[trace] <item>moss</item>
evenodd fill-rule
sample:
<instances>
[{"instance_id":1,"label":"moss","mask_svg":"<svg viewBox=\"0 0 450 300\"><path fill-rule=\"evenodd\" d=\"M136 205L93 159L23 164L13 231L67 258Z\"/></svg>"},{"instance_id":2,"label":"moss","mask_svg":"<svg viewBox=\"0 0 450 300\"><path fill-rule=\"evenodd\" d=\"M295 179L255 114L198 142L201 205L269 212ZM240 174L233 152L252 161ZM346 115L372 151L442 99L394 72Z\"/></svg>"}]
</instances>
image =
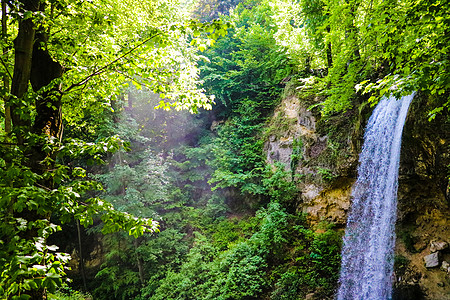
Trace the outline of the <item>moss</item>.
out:
<instances>
[{"instance_id":1,"label":"moss","mask_svg":"<svg viewBox=\"0 0 450 300\"><path fill-rule=\"evenodd\" d=\"M296 96L297 94L297 88L299 85L299 83L297 79L295 78L291 78L286 84L285 88L284 88L281 96L282 98L286 98L290 96Z\"/></svg>"},{"instance_id":2,"label":"moss","mask_svg":"<svg viewBox=\"0 0 450 300\"><path fill-rule=\"evenodd\" d=\"M304 147L301 137L296 138L298 139L294 139L293 144L293 148L291 156L291 160L290 167L292 175L292 179L294 179L294 174L300 160L303 159L303 155Z\"/></svg>"},{"instance_id":3,"label":"moss","mask_svg":"<svg viewBox=\"0 0 450 300\"><path fill-rule=\"evenodd\" d=\"M66 285L64 284L57 292L53 294L51 292L48 296L48 299L51 300L90 300L94 298L88 293L84 293L74 290Z\"/></svg>"},{"instance_id":4,"label":"moss","mask_svg":"<svg viewBox=\"0 0 450 300\"><path fill-rule=\"evenodd\" d=\"M411 253L415 253L417 252L414 246L415 242L415 240L413 236L411 234L409 230L404 230L406 231L401 231L398 235L398 236L402 242L403 242L407 250Z\"/></svg>"},{"instance_id":5,"label":"moss","mask_svg":"<svg viewBox=\"0 0 450 300\"><path fill-rule=\"evenodd\" d=\"M317 171L318 173L321 177L324 182L329 183L333 181L337 177L333 172L332 170L325 168L317 167Z\"/></svg>"},{"instance_id":6,"label":"moss","mask_svg":"<svg viewBox=\"0 0 450 300\"><path fill-rule=\"evenodd\" d=\"M285 114L282 112L277 112L274 118L270 119L268 126L265 131L262 137L265 141L266 140L271 136L276 136L274 137L279 138L285 135L286 135L286 133L290 131L291 127L295 125L297 123L297 119L291 118L287 118Z\"/></svg>"},{"instance_id":7,"label":"moss","mask_svg":"<svg viewBox=\"0 0 450 300\"><path fill-rule=\"evenodd\" d=\"M357 109L353 109L342 114L325 117L320 119L317 124L317 133L321 136L327 136L328 138L326 147L318 157L314 159L314 164L322 168L327 168L332 170L334 174L339 175L348 176L348 171L351 175L356 167L357 157L360 150L360 145L359 141L362 137L362 130L361 133L358 129L360 120L358 111Z\"/></svg>"},{"instance_id":8,"label":"moss","mask_svg":"<svg viewBox=\"0 0 450 300\"><path fill-rule=\"evenodd\" d=\"M397 276L399 277L404 275L407 268L410 262L407 258L401 255L396 255L394 258L394 271L396 275Z\"/></svg>"}]
</instances>

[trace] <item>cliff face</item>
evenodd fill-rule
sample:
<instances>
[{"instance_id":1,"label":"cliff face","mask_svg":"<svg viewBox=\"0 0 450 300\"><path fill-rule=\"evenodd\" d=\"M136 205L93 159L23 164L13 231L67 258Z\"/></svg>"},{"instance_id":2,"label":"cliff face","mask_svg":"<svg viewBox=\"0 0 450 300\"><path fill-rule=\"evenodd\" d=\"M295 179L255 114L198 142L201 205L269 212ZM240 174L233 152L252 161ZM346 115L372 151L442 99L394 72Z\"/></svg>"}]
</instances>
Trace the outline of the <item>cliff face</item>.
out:
<instances>
[{"instance_id":1,"label":"cliff face","mask_svg":"<svg viewBox=\"0 0 450 300\"><path fill-rule=\"evenodd\" d=\"M427 101L418 95L412 103L404 130L399 175L397 236L396 252L399 256L397 273L399 295L398 299L450 299L450 271L446 266L450 259L448 244L450 240L450 221L448 168L450 164L449 145L449 132L448 115L443 115L432 121L427 121ZM434 257L438 260L434 264L430 264L429 260ZM414 294L416 298L407 297ZM400 291L405 291L404 297Z\"/></svg>"},{"instance_id":2,"label":"cliff face","mask_svg":"<svg viewBox=\"0 0 450 300\"><path fill-rule=\"evenodd\" d=\"M300 94L291 86L287 88L287 96L282 100L269 124L265 148L267 155L267 162L271 164L281 162L292 172L301 192L297 202L299 211L308 214L308 219L313 223L324 221L333 222L339 227L345 227L347 212L350 206L351 187L356 177L355 172L357 164L360 141L360 126L356 126L360 121L357 108L342 115L331 116L326 120L322 118L318 109L311 108L321 102L321 98L313 95L310 90L312 88L305 83L298 88ZM304 93L308 96L300 97Z\"/></svg>"},{"instance_id":3,"label":"cliff face","mask_svg":"<svg viewBox=\"0 0 450 300\"><path fill-rule=\"evenodd\" d=\"M450 271L445 263L450 261L450 253L448 243L450 242L448 165L450 165L448 115L443 115L430 122L427 118L427 100L417 95L410 108L403 135L399 177L397 239L395 266L396 272L395 299L450 299ZM363 138L364 128L372 109L367 105L361 105L343 114L322 118L314 109L308 110L322 100L312 95L302 96L309 88L305 85L300 85L300 92L290 92L282 101L270 122L265 149L268 163L281 162L295 174L301 194L298 200L298 210L307 213L310 222L317 223L324 220L336 223L339 227L344 228L351 201L351 188L356 178L356 169ZM425 267L425 257L428 261L433 257L438 257L437 267Z\"/></svg>"}]
</instances>

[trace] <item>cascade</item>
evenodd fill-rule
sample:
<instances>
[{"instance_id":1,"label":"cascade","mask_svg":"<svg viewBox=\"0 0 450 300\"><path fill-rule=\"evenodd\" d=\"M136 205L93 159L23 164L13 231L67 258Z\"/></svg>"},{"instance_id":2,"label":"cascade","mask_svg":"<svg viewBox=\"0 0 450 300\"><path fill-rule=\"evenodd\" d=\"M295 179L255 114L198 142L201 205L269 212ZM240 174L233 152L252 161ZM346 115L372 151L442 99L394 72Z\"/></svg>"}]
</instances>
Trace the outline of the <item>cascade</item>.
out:
<instances>
[{"instance_id":1,"label":"cascade","mask_svg":"<svg viewBox=\"0 0 450 300\"><path fill-rule=\"evenodd\" d=\"M392 289L395 239L395 229L397 202L398 174L402 132L409 106L415 93L398 100L392 96L388 98L383 97L373 112L367 124L362 151L360 155L357 180L353 187L352 194L352 205L348 217L342 252L342 261L337 300L386 300L392 298Z\"/></svg>"}]
</instances>

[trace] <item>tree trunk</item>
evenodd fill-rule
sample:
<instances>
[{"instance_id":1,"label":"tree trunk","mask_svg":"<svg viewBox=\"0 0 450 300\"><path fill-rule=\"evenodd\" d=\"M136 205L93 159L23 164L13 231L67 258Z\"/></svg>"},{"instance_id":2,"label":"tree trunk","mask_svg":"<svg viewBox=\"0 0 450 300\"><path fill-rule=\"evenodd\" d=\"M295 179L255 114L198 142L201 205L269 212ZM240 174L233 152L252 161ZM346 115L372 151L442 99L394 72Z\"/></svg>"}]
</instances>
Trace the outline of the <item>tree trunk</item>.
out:
<instances>
[{"instance_id":1,"label":"tree trunk","mask_svg":"<svg viewBox=\"0 0 450 300\"><path fill-rule=\"evenodd\" d=\"M78 237L79 251L80 260L79 265L83 283L84 291L87 292L87 288L85 271L84 264L83 254L82 247L81 232L81 228L79 220L76 220L77 230Z\"/></svg>"},{"instance_id":2,"label":"tree trunk","mask_svg":"<svg viewBox=\"0 0 450 300\"><path fill-rule=\"evenodd\" d=\"M37 134L44 134L48 136L55 137L60 140L62 133L62 109L60 85L53 82L52 81L61 77L63 73L63 68L59 63L54 61L44 47L48 39L47 34L43 32L36 33L36 42L33 49L31 75L30 79L33 90L41 95L35 100L36 110L36 115L35 122L33 126L33 132ZM54 85L42 92L39 92L42 88L51 84Z\"/></svg>"},{"instance_id":3,"label":"tree trunk","mask_svg":"<svg viewBox=\"0 0 450 300\"><path fill-rule=\"evenodd\" d=\"M360 52L357 43L357 29L354 23L355 17L355 6L358 4L351 5L348 0L347 3L352 6L350 8L351 23L349 26L348 30L350 39L352 39L354 48L353 51L353 56L354 56L351 61L352 63L353 59L359 60L360 58ZM347 31L346 34L347 36Z\"/></svg>"},{"instance_id":4,"label":"tree trunk","mask_svg":"<svg viewBox=\"0 0 450 300\"><path fill-rule=\"evenodd\" d=\"M19 20L17 37L14 41L15 56L14 63L14 71L11 86L11 94L16 98L11 106L11 117L14 127L29 127L31 124L31 120L29 115L22 116L21 107L18 102L25 94L28 90L28 86L31 70L32 55L35 36L35 30L32 18ZM23 12L30 11L35 12L39 10L41 0L21 0ZM19 143L23 142L22 134L18 131L17 131ZM25 130L28 128L22 128Z\"/></svg>"},{"instance_id":5,"label":"tree trunk","mask_svg":"<svg viewBox=\"0 0 450 300\"><path fill-rule=\"evenodd\" d=\"M328 70L332 68L333 61L332 58L332 47L331 42L327 42L326 47L327 66L327 68ZM329 35L331 32L331 28L328 24L326 27L326 30Z\"/></svg>"},{"instance_id":6,"label":"tree trunk","mask_svg":"<svg viewBox=\"0 0 450 300\"><path fill-rule=\"evenodd\" d=\"M11 86L11 93L14 97L11 101L11 117L13 125L13 129L16 134L19 144L25 144L25 133L32 132L40 135L44 134L50 137L60 138L62 130L61 119L61 94L57 85L51 86L43 92L42 88L48 86L53 80L62 76L62 68L60 64L54 61L44 47L47 40L47 35L40 27L36 33L36 26L33 22L33 18L19 19L17 36L14 42L15 55L14 64L14 71ZM40 175L44 174L50 166L42 165L42 161L47 155L42 149L43 143L38 142L32 147L24 147L25 157L27 157L25 164L30 167L31 171ZM36 115L33 126L28 105L22 104L30 83L33 90L39 94L35 101ZM45 10L44 2L40 0L20 0L22 13L28 11L35 12ZM32 209L25 209L19 213L15 213L16 217L22 217L29 222L44 218L50 218L50 212L44 214ZM45 289L29 291L30 300L45 299ZM32 240L40 234L35 227L23 232L23 239ZM52 188L52 182L49 178L38 183L48 188Z\"/></svg>"},{"instance_id":7,"label":"tree trunk","mask_svg":"<svg viewBox=\"0 0 450 300\"><path fill-rule=\"evenodd\" d=\"M62 94L60 89L61 85L53 81L59 78L63 75L63 69L60 63L53 60L47 50L48 34L43 28L39 28L33 49L32 61L30 77L31 84L34 91L39 93L41 97L37 97L35 101L36 109L36 116L32 131L37 134L44 134L50 137L55 137L60 141L62 136L62 101L61 103ZM41 4L40 11L44 12L45 8L45 4ZM43 87L47 87L44 91L40 91Z\"/></svg>"},{"instance_id":8,"label":"tree trunk","mask_svg":"<svg viewBox=\"0 0 450 300\"><path fill-rule=\"evenodd\" d=\"M137 250L140 244L141 240L140 238L136 238L134 241L134 244L136 255L137 264L140 282L143 287L145 284L144 270L143 265L143 261L140 255Z\"/></svg>"},{"instance_id":9,"label":"tree trunk","mask_svg":"<svg viewBox=\"0 0 450 300\"><path fill-rule=\"evenodd\" d=\"M10 131L11 133L11 116L9 103L9 97L5 97L4 99L5 107L5 132L9 133ZM7 15L6 11L7 7L6 4L6 0L2 0L2 21L1 19L2 27L2 38L6 39L7 33ZM9 89L10 81L8 74L3 75L3 84L6 89ZM3 50L3 55L5 56L7 52L6 46ZM5 72L8 73L8 70ZM7 68L7 66L4 67Z\"/></svg>"}]
</instances>

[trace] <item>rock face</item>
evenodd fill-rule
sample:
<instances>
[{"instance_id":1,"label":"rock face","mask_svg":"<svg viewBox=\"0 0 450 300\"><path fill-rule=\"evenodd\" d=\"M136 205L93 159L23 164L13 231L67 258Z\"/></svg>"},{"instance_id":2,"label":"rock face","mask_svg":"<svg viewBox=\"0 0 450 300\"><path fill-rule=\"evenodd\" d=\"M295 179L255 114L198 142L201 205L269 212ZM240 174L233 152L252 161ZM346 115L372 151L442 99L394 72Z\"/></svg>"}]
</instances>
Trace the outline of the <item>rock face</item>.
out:
<instances>
[{"instance_id":1,"label":"rock face","mask_svg":"<svg viewBox=\"0 0 450 300\"><path fill-rule=\"evenodd\" d=\"M269 128L269 135L265 145L265 150L267 154L267 160L268 164L282 163L286 170L290 170L301 178L298 182L298 187L302 192L299 198L299 209L308 215L309 220L314 223L325 220L335 223L343 227L346 222L346 213L349 208L351 188L355 178L347 176L348 170L356 168L357 154L351 146L351 139L347 138L344 144L337 143L324 134L326 132L319 123L320 115L312 113L308 108L314 101L318 103L319 99L300 100L297 96L292 95L285 98L276 110ZM341 163L337 162L341 155Z\"/></svg>"},{"instance_id":2,"label":"rock face","mask_svg":"<svg viewBox=\"0 0 450 300\"><path fill-rule=\"evenodd\" d=\"M447 273L439 268L440 261L450 261L450 254L448 247L450 236L450 214L447 172L446 167L450 165L449 146L450 130L448 122L448 114L440 116L431 122L427 118L427 112L429 108L427 101L418 95L413 101L404 130L402 146L398 200L397 243L396 252L409 260L408 270L414 270L421 275L419 285L424 295L424 299L450 299L450 279ZM398 285L404 284L404 279L397 277Z\"/></svg>"},{"instance_id":3,"label":"rock face","mask_svg":"<svg viewBox=\"0 0 450 300\"><path fill-rule=\"evenodd\" d=\"M349 178L341 178L332 187L325 188L312 184L300 185L303 187L301 197L303 201L302 210L303 212L308 214L309 220L316 223L322 220L325 220L336 223L338 225L345 226L346 220L346 214L350 206L350 200L351 188L354 180Z\"/></svg>"},{"instance_id":4,"label":"rock face","mask_svg":"<svg viewBox=\"0 0 450 300\"><path fill-rule=\"evenodd\" d=\"M308 215L309 220L314 223L325 220L344 226L346 221L346 214L350 204L350 194L354 178L345 176L342 171L356 166L357 153L353 153L350 139L346 141L344 155L346 156L345 163L338 165L335 160L341 154L337 148L327 136L322 134L318 124L321 115L313 114L308 108L312 102L302 101L297 97L292 95L284 99L274 114L268 139L265 146L268 164L282 163L286 170L290 170L302 178L298 182L299 188L302 192L299 198L299 209Z\"/></svg>"},{"instance_id":5,"label":"rock face","mask_svg":"<svg viewBox=\"0 0 450 300\"><path fill-rule=\"evenodd\" d=\"M300 102L298 98L294 96L290 96L285 99L275 112L274 117L273 129L265 148L267 155L267 161L272 164L276 162L282 162L288 169L291 164L291 158L293 151L293 141L297 139L301 139L303 148L303 155L312 155L316 157L320 154L320 149L324 147L324 138L321 140L316 131L316 119L312 113Z\"/></svg>"},{"instance_id":6,"label":"rock face","mask_svg":"<svg viewBox=\"0 0 450 300\"><path fill-rule=\"evenodd\" d=\"M394 292L394 299L433 299L450 300L450 281L449 268L444 263L450 262L450 185L448 179L450 128L448 112L429 122L427 114L431 105L418 94L412 102L403 133L399 178L397 224L396 254L407 262L401 271L396 266ZM370 106L362 106L344 114L328 118L326 122L316 113L309 111L308 107L321 101L313 98L303 99L291 94L282 101L269 124L270 129L265 147L268 163L281 162L298 176L298 186L301 192L298 201L298 210L307 213L310 222L315 223L324 220L334 222L344 228L351 199L351 188L356 176L356 168L366 121L372 112Z\"/></svg>"}]
</instances>

